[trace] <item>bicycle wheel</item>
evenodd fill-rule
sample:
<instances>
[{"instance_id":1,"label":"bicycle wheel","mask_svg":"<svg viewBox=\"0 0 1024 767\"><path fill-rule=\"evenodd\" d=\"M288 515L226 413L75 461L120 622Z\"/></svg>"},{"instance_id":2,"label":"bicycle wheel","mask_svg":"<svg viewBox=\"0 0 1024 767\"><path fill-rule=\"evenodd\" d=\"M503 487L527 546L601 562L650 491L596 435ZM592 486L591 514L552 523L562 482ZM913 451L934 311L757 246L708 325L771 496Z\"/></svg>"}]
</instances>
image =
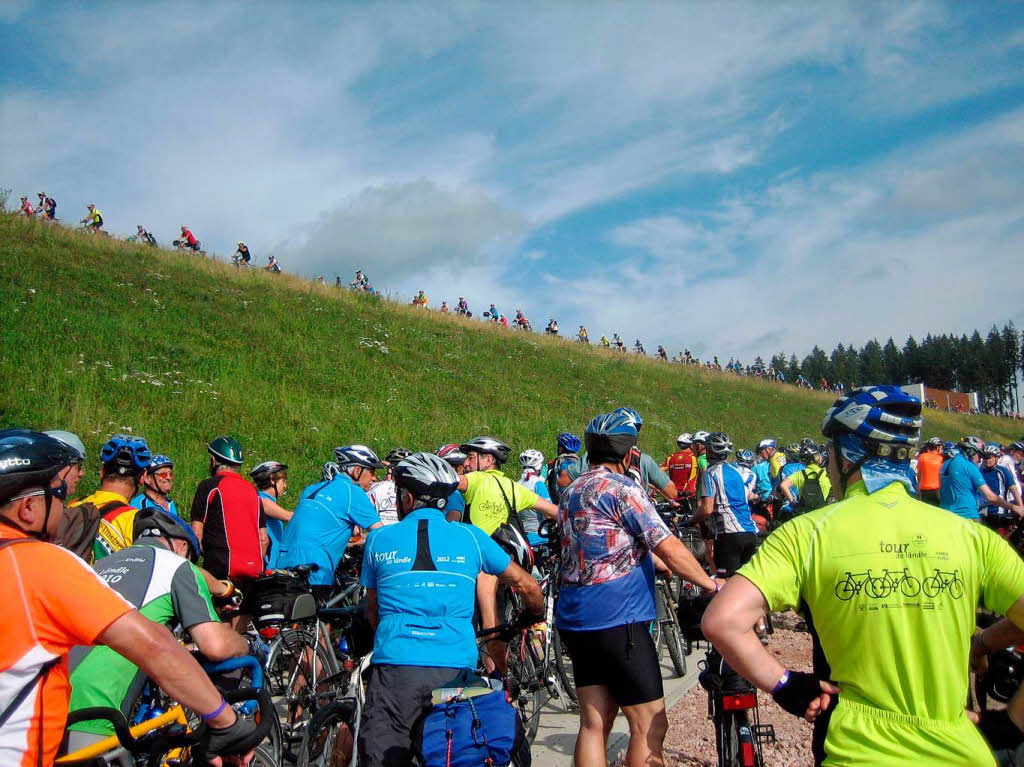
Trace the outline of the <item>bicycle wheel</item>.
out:
<instances>
[{"instance_id":1,"label":"bicycle wheel","mask_svg":"<svg viewBox=\"0 0 1024 767\"><path fill-rule=\"evenodd\" d=\"M551 653L554 661L555 668L566 696L563 702L566 709L571 712L579 711L579 702L572 671L572 663L567 651L563 645L556 630L552 637Z\"/></svg>"},{"instance_id":2,"label":"bicycle wheel","mask_svg":"<svg viewBox=\"0 0 1024 767\"><path fill-rule=\"evenodd\" d=\"M686 666L685 653L682 640L682 633L675 610L674 611L668 592L669 584L659 584L657 592L657 610L659 621L661 625L661 643L667 647L670 659L677 676L684 676L686 672Z\"/></svg>"},{"instance_id":3,"label":"bicycle wheel","mask_svg":"<svg viewBox=\"0 0 1024 767\"><path fill-rule=\"evenodd\" d=\"M333 682L321 682L337 673L333 655L316 642L314 634L304 629L285 629L275 641L268 656L267 664L266 685L271 694L282 699L285 719L282 723L283 739L283 754L287 760L297 762L299 745L310 720L318 706L318 695L328 692Z\"/></svg>"},{"instance_id":4,"label":"bicycle wheel","mask_svg":"<svg viewBox=\"0 0 1024 767\"><path fill-rule=\"evenodd\" d=\"M304 735L296 767L345 767L350 763L356 747L354 735L359 714L357 699L349 698L331 702L318 710L312 719Z\"/></svg>"},{"instance_id":5,"label":"bicycle wheel","mask_svg":"<svg viewBox=\"0 0 1024 767\"><path fill-rule=\"evenodd\" d=\"M543 682L539 677L531 652L522 644L523 638L521 634L508 645L508 670L506 676L506 686L510 698L519 711L524 727L526 739L531 743L536 735L539 725L541 702L541 690L545 688Z\"/></svg>"},{"instance_id":6,"label":"bicycle wheel","mask_svg":"<svg viewBox=\"0 0 1024 767\"><path fill-rule=\"evenodd\" d=\"M734 712L726 712L719 710L715 719L716 741L719 767L741 767L740 763L737 758L739 751L739 729Z\"/></svg>"}]
</instances>

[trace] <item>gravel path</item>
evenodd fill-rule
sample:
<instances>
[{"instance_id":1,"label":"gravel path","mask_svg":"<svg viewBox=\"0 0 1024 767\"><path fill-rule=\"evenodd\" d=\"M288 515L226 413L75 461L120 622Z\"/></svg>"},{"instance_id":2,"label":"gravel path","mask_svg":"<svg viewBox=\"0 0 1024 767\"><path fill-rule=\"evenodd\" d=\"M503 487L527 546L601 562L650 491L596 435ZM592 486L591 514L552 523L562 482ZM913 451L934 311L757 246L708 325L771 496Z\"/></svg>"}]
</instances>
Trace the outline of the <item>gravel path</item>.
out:
<instances>
[{"instance_id":1,"label":"gravel path","mask_svg":"<svg viewBox=\"0 0 1024 767\"><path fill-rule=\"evenodd\" d=\"M714 767L717 757L712 723L707 718L707 693L698 685L689 691L669 712L669 729L665 744L666 767ZM773 767L811 767L813 763L810 750L812 726L804 720L795 718L781 710L767 694L759 693L761 723L774 725L777 740L776 745L764 745L764 762ZM774 633L769 640L769 648L786 667L801 670L811 670L811 641L808 632L795 630L798 625L798 617L791 615L778 616ZM696 649L688 660L693 663L703 659L704 649Z\"/></svg>"}]
</instances>

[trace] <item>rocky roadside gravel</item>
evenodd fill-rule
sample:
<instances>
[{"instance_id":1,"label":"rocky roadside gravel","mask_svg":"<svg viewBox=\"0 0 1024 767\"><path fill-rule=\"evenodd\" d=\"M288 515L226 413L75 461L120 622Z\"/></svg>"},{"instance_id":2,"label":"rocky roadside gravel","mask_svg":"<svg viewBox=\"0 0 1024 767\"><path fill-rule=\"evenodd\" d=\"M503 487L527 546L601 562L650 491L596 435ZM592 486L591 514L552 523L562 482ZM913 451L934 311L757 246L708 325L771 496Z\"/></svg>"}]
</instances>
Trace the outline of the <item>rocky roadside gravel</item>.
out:
<instances>
[{"instance_id":1,"label":"rocky roadside gravel","mask_svg":"<svg viewBox=\"0 0 1024 767\"><path fill-rule=\"evenodd\" d=\"M665 743L665 767L715 767L717 760L713 725L707 718L707 693L698 685L689 691L669 712L669 729ZM762 724L771 724L775 727L776 745L764 745L764 764L776 767L812 767L811 743L812 727L808 722L789 715L776 705L768 695L759 692L760 717ZM805 631L795 629L801 626L798 617L792 614L777 616L775 632L769 638L768 647L784 666L799 670L811 670L811 636ZM688 659L691 664L703 659L704 649L697 649Z\"/></svg>"}]
</instances>

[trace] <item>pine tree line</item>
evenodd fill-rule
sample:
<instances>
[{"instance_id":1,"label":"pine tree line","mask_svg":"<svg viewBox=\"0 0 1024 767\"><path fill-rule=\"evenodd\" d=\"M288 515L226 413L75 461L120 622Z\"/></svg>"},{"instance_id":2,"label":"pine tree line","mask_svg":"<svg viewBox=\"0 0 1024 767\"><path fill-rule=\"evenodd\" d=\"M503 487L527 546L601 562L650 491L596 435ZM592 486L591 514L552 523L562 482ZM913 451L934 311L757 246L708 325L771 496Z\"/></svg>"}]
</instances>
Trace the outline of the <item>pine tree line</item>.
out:
<instances>
[{"instance_id":1,"label":"pine tree line","mask_svg":"<svg viewBox=\"0 0 1024 767\"><path fill-rule=\"evenodd\" d=\"M830 384L841 383L846 386L885 382L901 385L923 382L928 387L964 392L977 392L982 410L1003 415L1018 410L1018 370L1024 375L1024 352L1021 335L1009 321L1000 331L994 324L985 337L976 329L971 335L929 334L920 342L910 335L900 348L891 337L883 344L873 338L860 349L839 343L829 355L817 345L800 362L795 354L776 353L769 363L772 368L783 371L788 381L795 382L802 376L816 387L823 378ZM754 365L763 366L763 361L759 356Z\"/></svg>"}]
</instances>

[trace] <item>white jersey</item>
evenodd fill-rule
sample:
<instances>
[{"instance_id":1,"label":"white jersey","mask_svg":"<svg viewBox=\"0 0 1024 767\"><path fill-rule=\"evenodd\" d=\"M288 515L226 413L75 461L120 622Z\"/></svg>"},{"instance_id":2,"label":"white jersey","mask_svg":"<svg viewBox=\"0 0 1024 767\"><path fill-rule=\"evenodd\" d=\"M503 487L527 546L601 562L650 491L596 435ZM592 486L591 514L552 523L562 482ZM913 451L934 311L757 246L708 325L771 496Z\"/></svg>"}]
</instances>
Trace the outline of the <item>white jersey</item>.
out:
<instances>
[{"instance_id":1,"label":"white jersey","mask_svg":"<svg viewBox=\"0 0 1024 767\"><path fill-rule=\"evenodd\" d=\"M1002 455L997 459L997 464L1006 468L1010 473L1014 480L1014 484L1020 492L1021 486L1017 466L1013 459L1008 455Z\"/></svg>"},{"instance_id":2,"label":"white jersey","mask_svg":"<svg viewBox=\"0 0 1024 767\"><path fill-rule=\"evenodd\" d=\"M393 480L384 480L373 483L370 487L367 494L377 511L383 525L387 526L398 522L397 497L397 490Z\"/></svg>"}]
</instances>

